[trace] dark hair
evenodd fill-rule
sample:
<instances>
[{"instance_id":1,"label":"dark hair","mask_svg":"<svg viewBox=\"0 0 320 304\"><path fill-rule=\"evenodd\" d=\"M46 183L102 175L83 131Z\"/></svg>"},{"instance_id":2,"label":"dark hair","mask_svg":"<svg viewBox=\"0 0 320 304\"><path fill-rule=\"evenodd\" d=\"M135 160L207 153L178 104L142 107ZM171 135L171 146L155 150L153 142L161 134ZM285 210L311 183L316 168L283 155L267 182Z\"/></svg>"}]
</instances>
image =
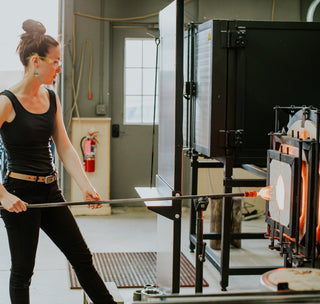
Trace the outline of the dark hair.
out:
<instances>
[{"instance_id":1,"label":"dark hair","mask_svg":"<svg viewBox=\"0 0 320 304\"><path fill-rule=\"evenodd\" d=\"M19 53L20 59L23 65L27 67L29 60L30 56L37 54L40 56L46 56L48 52L50 47L54 47L59 46L59 42L49 35L45 35L46 29L42 23L31 19L27 19L29 20L24 21L22 27L24 29L25 33L22 34L19 44L17 48L17 52Z\"/></svg>"}]
</instances>

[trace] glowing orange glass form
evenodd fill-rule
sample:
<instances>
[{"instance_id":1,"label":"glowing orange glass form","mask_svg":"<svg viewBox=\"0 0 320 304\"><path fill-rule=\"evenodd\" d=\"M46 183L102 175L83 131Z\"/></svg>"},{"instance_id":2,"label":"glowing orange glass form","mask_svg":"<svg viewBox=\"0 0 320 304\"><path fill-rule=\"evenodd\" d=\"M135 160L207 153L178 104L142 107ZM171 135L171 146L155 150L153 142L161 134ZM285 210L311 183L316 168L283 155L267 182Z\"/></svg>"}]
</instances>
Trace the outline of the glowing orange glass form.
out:
<instances>
[{"instance_id":1,"label":"glowing orange glass form","mask_svg":"<svg viewBox=\"0 0 320 304\"><path fill-rule=\"evenodd\" d=\"M258 193L257 191L253 190L254 191L250 191L244 192L244 197L257 197Z\"/></svg>"},{"instance_id":2,"label":"glowing orange glass form","mask_svg":"<svg viewBox=\"0 0 320 304\"><path fill-rule=\"evenodd\" d=\"M270 200L271 198L271 186L266 186L268 187L261 188L259 192L258 193L259 196L266 200Z\"/></svg>"},{"instance_id":3,"label":"glowing orange glass form","mask_svg":"<svg viewBox=\"0 0 320 304\"><path fill-rule=\"evenodd\" d=\"M283 210L285 206L284 207L285 201L285 188L284 181L282 175L279 175L275 186L275 199L277 203L280 210ZM268 187L261 188L259 192L258 191L258 196L266 200L271 200L272 188L271 186L266 186Z\"/></svg>"}]
</instances>

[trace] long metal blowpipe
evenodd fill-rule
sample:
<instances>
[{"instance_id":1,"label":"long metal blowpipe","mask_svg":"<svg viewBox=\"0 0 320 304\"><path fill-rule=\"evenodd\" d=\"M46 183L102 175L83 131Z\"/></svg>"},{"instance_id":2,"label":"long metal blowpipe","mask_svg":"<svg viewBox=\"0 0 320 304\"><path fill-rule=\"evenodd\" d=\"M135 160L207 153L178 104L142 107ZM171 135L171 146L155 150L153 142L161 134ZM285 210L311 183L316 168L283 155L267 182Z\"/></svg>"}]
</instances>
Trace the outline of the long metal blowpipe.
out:
<instances>
[{"instance_id":1,"label":"long metal blowpipe","mask_svg":"<svg viewBox=\"0 0 320 304\"><path fill-rule=\"evenodd\" d=\"M57 202L51 203L29 204L27 206L28 209L33 208L47 208L51 207L74 206L78 205L99 204L109 204L130 203L158 201L163 201L193 199L204 198L204 197L213 199L217 199L225 197L255 197L259 194L257 191L247 191L249 192L237 193L211 194L195 195L174 196L166 197L162 197L140 198L116 199L96 201L90 201L68 202ZM0 209L4 209L1 205Z\"/></svg>"}]
</instances>

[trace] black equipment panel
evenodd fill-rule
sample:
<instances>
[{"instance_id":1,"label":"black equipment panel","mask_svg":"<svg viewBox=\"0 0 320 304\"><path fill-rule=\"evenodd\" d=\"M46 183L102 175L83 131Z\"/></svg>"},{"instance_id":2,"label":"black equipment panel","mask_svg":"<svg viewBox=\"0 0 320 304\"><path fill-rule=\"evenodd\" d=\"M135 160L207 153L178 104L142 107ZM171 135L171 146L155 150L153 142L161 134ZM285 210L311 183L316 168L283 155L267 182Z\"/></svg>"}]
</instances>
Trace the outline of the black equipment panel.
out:
<instances>
[{"instance_id":1,"label":"black equipment panel","mask_svg":"<svg viewBox=\"0 0 320 304\"><path fill-rule=\"evenodd\" d=\"M195 33L195 46L194 50L195 62L195 73L194 78L197 87L195 112L195 137L192 146L199 152L206 156L216 158L233 155L236 164L250 163L265 166L269 140L268 133L274 129L274 106L307 105L320 106L320 38L320 23L292 22L235 21L217 20L211 20L197 27ZM203 56L205 47L211 57Z\"/></svg>"}]
</instances>

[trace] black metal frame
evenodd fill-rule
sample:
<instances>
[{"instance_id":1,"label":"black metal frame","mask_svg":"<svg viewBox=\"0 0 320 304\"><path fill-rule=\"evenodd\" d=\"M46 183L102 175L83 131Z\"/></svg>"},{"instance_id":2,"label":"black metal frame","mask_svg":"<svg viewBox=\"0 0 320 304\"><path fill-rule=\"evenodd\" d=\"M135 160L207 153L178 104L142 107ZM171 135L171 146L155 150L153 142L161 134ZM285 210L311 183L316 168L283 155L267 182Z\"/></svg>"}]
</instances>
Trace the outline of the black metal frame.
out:
<instances>
[{"instance_id":1,"label":"black metal frame","mask_svg":"<svg viewBox=\"0 0 320 304\"><path fill-rule=\"evenodd\" d=\"M296 157L273 150L268 150L268 185L270 185L270 165L272 160L277 160L286 163L290 166L292 174L290 183L292 184L291 191L291 197L292 199L290 203L290 222L288 226L284 226L280 229L289 236L298 239L299 228L298 230L296 225L300 212L300 208L301 192L300 194L301 179L299 178L301 175L301 157ZM268 200L266 203L266 223L273 227L275 222L268 214L270 204ZM293 185L297 185L296 187Z\"/></svg>"},{"instance_id":2,"label":"black metal frame","mask_svg":"<svg viewBox=\"0 0 320 304\"><path fill-rule=\"evenodd\" d=\"M226 154L229 156L220 157L217 162L207 161L198 161L199 153L193 148L195 145L195 132L194 128L195 124L194 109L196 93L196 89L194 75L194 41L195 25L191 24L188 28L188 58L186 90L187 96L185 96L187 100L187 118L185 134L185 141L188 148L187 155L191 161L191 194L197 194L198 182L198 168L224 168L224 193L231 193L233 187L264 187L266 184L266 180L267 175L259 168L244 167L244 168L264 177L265 179L240 179L236 180L232 178L234 165L233 149L227 149ZM223 291L228 287L229 275L237 275L260 274L277 267L240 267L230 268L230 249L231 239L264 239L264 233L231 233L230 226L232 207L232 198L223 198L222 226L222 233L203 233L203 230L199 229L197 221L197 211L194 205L190 203L190 231L189 229L190 250L193 251L200 240L213 240L222 239L221 258L217 256L210 247L205 247L205 256L219 272L221 277L220 285ZM199 264L196 268L196 292L202 292L202 263L199 263L199 253L196 251L196 264ZM234 137L234 132L230 132L233 134L226 133L225 137ZM216 111L211 114L218 113L221 115L220 111ZM223 22L222 27L227 26ZM219 149L218 145L213 148ZM236 165L239 167L239 161Z\"/></svg>"},{"instance_id":3,"label":"black metal frame","mask_svg":"<svg viewBox=\"0 0 320 304\"><path fill-rule=\"evenodd\" d=\"M218 257L210 247L206 247L205 254L206 257L220 273L221 282L220 280L221 289L225 291L228 285L230 275L254 275L261 274L265 272L279 267L280 266L241 267L230 267L230 247L232 239L265 239L265 233L231 233L230 227L232 208L232 198L228 197L223 198L222 223L222 233L203 233L203 240L214 240L221 239L221 257ZM264 187L266 183L266 180L260 179L233 179L233 159L230 157L224 159L220 159L220 162L198 162L198 154L194 153L192 156L191 168L192 166L192 175L191 180L192 184L191 188L192 194L197 194L198 174L198 168L224 168L224 193L231 193L233 187ZM190 250L193 251L197 242L197 237L196 211L192 203L190 209L190 229L189 234L190 246ZM196 280L197 284L195 289L200 291L201 287L197 285L202 284L202 281Z\"/></svg>"},{"instance_id":4,"label":"black metal frame","mask_svg":"<svg viewBox=\"0 0 320 304\"><path fill-rule=\"evenodd\" d=\"M284 265L288 267L297 266L319 267L319 259L316 253L316 238L317 216L319 189L319 147L320 113L318 109L311 107L275 107L275 132L271 134L271 143L272 149L268 150L268 167L272 159L287 163L291 166L293 175L292 188L292 195L290 219L290 223L287 227L279 223L268 215L269 203L266 204L266 221L270 228L270 239L271 241L270 248L279 250L284 257ZM280 112L283 112L291 117L299 111L302 113L305 118L313 113L316 124L316 139L299 139L299 133L296 138L278 131L280 125L279 118ZM307 191L308 195L307 199L306 230L303 242L299 238L299 231L300 203L302 198L301 187L301 175L302 157L303 153L308 167L307 183L308 187ZM293 156L287 155L287 151L278 151L282 143L293 147L298 148L298 155ZM270 170L268 170L268 186L270 183ZM275 245L275 239L279 239L279 243Z\"/></svg>"},{"instance_id":5,"label":"black metal frame","mask_svg":"<svg viewBox=\"0 0 320 304\"><path fill-rule=\"evenodd\" d=\"M272 119L272 110L266 112L267 107L272 107L277 104L285 105L298 102L301 97L305 98L305 87L309 85L308 76L313 80L317 77L311 69L301 77L285 78L288 84L283 85L282 81L275 81L273 90L266 89L265 82L269 84L270 76L274 80L288 74L288 68L295 69L297 64L303 65L295 56L288 55L288 47L296 43L296 39L290 39L293 35L284 35L285 31L296 34L299 39L305 39L304 33L315 33L320 30L319 25L311 25L307 23L288 22L284 23L277 22L214 20L198 26L191 25L188 30L188 72L186 92L188 118L185 133L189 137L185 139L188 150L187 154L191 161L192 194L197 194L198 167L224 167L224 193L232 192L232 188L238 186L264 186L260 180L233 180L232 175L233 168L239 166L250 163L263 167L267 165L267 154L268 144L267 133L272 129L272 125L266 129L266 124L259 124L259 112L264 111L265 119L269 124ZM211 89L212 93L211 107L205 109L210 112L211 120L208 127L211 133L209 147L203 147L196 142L195 125L195 108L197 91L195 69L195 52L193 47L197 31L210 29L215 40L212 46L212 78ZM219 259L209 247L206 251L206 256L221 274L221 286L224 291L228 285L228 275L255 274L262 273L272 268L257 267L229 268L230 238L261 238L264 234L231 234L229 225L231 216L231 198L224 198L223 203L222 234L204 234L204 239L222 239L221 259ZM191 203L190 224L190 249L194 251L194 245L196 241L196 213ZM198 152L205 156L217 159L219 163L198 162ZM277 56L272 56L266 61L260 61L261 56L269 56L271 49L279 45ZM309 89L307 97L313 101L318 101L319 91ZM319 44L315 41L314 46L302 47L301 52L318 49ZM289 92L286 87L291 87L294 82L299 89ZM313 212L308 215L310 220L314 220L316 209L313 205ZM314 52L309 58L320 58ZM278 74L273 70L274 65L279 67ZM256 73L259 65L263 73ZM283 59L288 59L288 64L283 65ZM315 153L315 162L317 163L318 153ZM249 61L245 56L251 56ZM319 151L317 145L314 150ZM249 128L249 122L253 128ZM267 63L273 61L272 65Z\"/></svg>"},{"instance_id":6,"label":"black metal frame","mask_svg":"<svg viewBox=\"0 0 320 304\"><path fill-rule=\"evenodd\" d=\"M203 211L205 211L209 203L209 202L208 198L202 198L195 201L194 202L194 207L197 213L197 222L196 245L196 281L195 288L196 286L195 292L197 293L201 293L203 288L203 264L205 261L206 243L204 242L203 235Z\"/></svg>"}]
</instances>

